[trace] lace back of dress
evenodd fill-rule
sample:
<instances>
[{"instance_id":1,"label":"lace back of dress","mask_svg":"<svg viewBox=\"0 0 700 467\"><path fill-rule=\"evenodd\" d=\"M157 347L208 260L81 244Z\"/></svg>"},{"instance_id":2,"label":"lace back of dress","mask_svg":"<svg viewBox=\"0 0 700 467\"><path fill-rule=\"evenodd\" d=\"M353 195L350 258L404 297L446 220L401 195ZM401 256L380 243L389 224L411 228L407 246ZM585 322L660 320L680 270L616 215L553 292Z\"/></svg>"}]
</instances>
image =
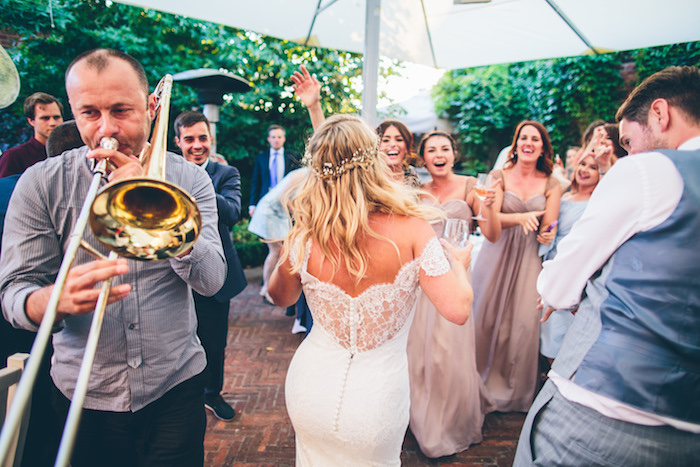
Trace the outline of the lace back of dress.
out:
<instances>
[{"instance_id":1,"label":"lace back of dress","mask_svg":"<svg viewBox=\"0 0 700 467\"><path fill-rule=\"evenodd\" d=\"M307 268L311 246L310 242L306 244L304 263L301 268L302 282L307 301L314 318L314 325L319 324L337 343L350 351L351 355L372 349L391 339L403 328L410 316L415 302L419 267L424 269L428 275L442 275L450 269L438 240L434 238L427 243L421 256L403 265L392 283L384 283L372 285L357 297L352 297L334 284L323 282L308 273Z\"/></svg>"}]
</instances>

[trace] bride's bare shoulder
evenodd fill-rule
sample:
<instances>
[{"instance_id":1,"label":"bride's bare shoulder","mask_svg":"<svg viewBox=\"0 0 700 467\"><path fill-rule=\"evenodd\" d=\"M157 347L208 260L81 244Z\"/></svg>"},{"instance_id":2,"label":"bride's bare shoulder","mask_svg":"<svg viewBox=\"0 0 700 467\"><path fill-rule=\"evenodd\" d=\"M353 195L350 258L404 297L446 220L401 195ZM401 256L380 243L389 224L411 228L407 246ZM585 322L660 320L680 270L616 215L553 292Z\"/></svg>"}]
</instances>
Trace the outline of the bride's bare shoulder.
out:
<instances>
[{"instance_id":1,"label":"bride's bare shoulder","mask_svg":"<svg viewBox=\"0 0 700 467\"><path fill-rule=\"evenodd\" d=\"M409 231L417 229L431 228L429 223L425 218L410 216L401 216L383 213L381 214L376 214L370 223L382 228L389 229L393 231Z\"/></svg>"},{"instance_id":2,"label":"bride's bare shoulder","mask_svg":"<svg viewBox=\"0 0 700 467\"><path fill-rule=\"evenodd\" d=\"M397 225L393 232L395 238L396 238L401 242L411 246L414 251L422 249L428 239L435 235L434 231L428 220L418 217L403 217Z\"/></svg>"}]
</instances>

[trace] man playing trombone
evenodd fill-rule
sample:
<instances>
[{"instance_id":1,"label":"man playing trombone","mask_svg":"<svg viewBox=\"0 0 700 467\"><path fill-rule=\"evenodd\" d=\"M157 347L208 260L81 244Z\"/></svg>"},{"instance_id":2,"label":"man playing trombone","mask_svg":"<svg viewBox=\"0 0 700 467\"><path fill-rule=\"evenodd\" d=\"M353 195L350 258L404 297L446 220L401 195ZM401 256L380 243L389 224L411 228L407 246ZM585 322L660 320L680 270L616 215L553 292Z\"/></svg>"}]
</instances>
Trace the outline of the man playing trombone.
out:
<instances>
[{"instance_id":1,"label":"man playing trombone","mask_svg":"<svg viewBox=\"0 0 700 467\"><path fill-rule=\"evenodd\" d=\"M71 464L75 466L177 465L190 466L202 465L205 424L202 372L206 364L205 353L196 336L197 323L191 289L202 295L211 296L222 287L226 274L226 265L218 231L215 193L206 171L167 152L166 180L182 188L195 199L201 215L201 231L194 245L177 256L163 261L93 260L85 250L77 252L55 313L51 376L56 387L55 406L65 413L73 396L101 281L113 278ZM5 225L0 266L0 296L6 319L14 326L35 331L44 316L57 273L90 184L96 161L109 159L109 182L145 175L138 156L146 146L157 104L140 63L117 50L99 49L85 53L75 59L66 72L66 91L81 137L86 145L32 166L21 178L10 202ZM84 241L101 253L106 251L91 232L85 232ZM115 138L119 149L100 148L102 138Z\"/></svg>"}]
</instances>

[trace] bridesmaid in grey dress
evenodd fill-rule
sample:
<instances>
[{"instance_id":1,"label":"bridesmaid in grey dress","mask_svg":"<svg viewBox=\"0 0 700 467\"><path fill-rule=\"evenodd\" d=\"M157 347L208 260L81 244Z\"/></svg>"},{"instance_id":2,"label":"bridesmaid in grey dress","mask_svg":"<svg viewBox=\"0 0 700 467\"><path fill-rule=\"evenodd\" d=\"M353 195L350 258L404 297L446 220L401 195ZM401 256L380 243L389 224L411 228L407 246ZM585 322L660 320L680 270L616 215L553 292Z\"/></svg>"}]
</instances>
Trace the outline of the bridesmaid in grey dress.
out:
<instances>
[{"instance_id":1,"label":"bridesmaid in grey dress","mask_svg":"<svg viewBox=\"0 0 700 467\"><path fill-rule=\"evenodd\" d=\"M482 427L485 411L492 405L476 368L474 341L474 321L471 317L463 326L452 323L442 317L424 293L419 291L414 319L409 333L407 349L408 355L411 403L410 408L410 427L423 453L430 458L442 457L459 452L482 440ZM426 134L419 145L419 156L433 179L422 187L425 191L422 202L436 205L445 211L447 218L463 219L472 224L472 213L478 211L478 197L474 194L475 178L455 174L452 168L455 161L455 143L449 134L438 131ZM500 233L499 211L502 192L497 185L486 197L481 215L487 219L479 223L485 236L495 242ZM437 236L441 238L444 221L432 224Z\"/></svg>"},{"instance_id":2,"label":"bridesmaid in grey dress","mask_svg":"<svg viewBox=\"0 0 700 467\"><path fill-rule=\"evenodd\" d=\"M475 263L473 284L475 293L474 308L477 367L496 405L495 410L502 412L527 411L533 400L537 384L538 371L539 325L540 314L537 310L536 280L541 268L541 259L538 254L538 245L551 243L556 233L556 227L547 230L558 217L561 192L559 182L551 175L553 151L548 133L541 123L526 120L518 125L514 137L511 152L503 170L492 171L492 176L502 181L503 202L499 216L503 227L500 237L496 242L485 241Z\"/></svg>"},{"instance_id":3,"label":"bridesmaid in grey dress","mask_svg":"<svg viewBox=\"0 0 700 467\"><path fill-rule=\"evenodd\" d=\"M600 180L599 167L593 154L589 154L580 161L575 169L570 191L562 196L560 207L558 230L554 241L548 245L540 245L539 252L544 261L553 259L556 255L558 242L570 232L574 224L582 215L595 188ZM551 364L559 350L564 336L569 325L573 320L573 314L566 312L552 313L547 321L541 323L540 336L540 352Z\"/></svg>"}]
</instances>

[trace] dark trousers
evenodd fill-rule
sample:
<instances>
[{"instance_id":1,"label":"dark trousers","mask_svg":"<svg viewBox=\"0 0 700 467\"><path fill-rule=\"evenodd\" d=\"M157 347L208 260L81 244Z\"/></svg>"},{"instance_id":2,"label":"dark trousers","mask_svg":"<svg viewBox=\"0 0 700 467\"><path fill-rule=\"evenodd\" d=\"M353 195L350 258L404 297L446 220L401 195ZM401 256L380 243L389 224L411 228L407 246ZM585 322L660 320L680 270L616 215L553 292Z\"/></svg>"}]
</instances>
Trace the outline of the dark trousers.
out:
<instances>
[{"instance_id":1,"label":"dark trousers","mask_svg":"<svg viewBox=\"0 0 700 467\"><path fill-rule=\"evenodd\" d=\"M137 412L109 412L83 409L71 463L72 467L123 467L127 466L142 467L162 466L177 467L203 466L204 452L203 444L206 426L206 415L204 409L203 378L200 374L174 387L160 398ZM64 420L67 415L70 401L54 387L53 403Z\"/></svg>"},{"instance_id":2,"label":"dark trousers","mask_svg":"<svg viewBox=\"0 0 700 467\"><path fill-rule=\"evenodd\" d=\"M204 372L205 378L205 393L210 394L218 394L222 391L223 385L225 352L228 328L229 301L223 303L212 297L205 297L193 292L198 323L197 333L206 353L207 365Z\"/></svg>"},{"instance_id":3,"label":"dark trousers","mask_svg":"<svg viewBox=\"0 0 700 467\"><path fill-rule=\"evenodd\" d=\"M301 325L306 328L306 335L308 335L311 330L313 323L313 318L311 314L310 310L306 301L303 291L297 302L296 307L296 314L299 319Z\"/></svg>"}]
</instances>

